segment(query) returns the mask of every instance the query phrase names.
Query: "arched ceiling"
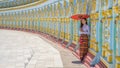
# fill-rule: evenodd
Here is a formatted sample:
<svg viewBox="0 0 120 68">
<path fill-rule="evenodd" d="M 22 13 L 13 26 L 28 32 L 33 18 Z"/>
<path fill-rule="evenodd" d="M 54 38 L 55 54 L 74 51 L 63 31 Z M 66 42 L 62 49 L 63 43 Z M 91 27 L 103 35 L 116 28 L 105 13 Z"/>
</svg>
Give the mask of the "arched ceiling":
<svg viewBox="0 0 120 68">
<path fill-rule="evenodd" d="M 9 2 L 14 1 L 16 0 L 0 0 L 0 2 Z"/>
<path fill-rule="evenodd" d="M 0 13 L 5 13 L 14 12 L 21 11 L 32 10 L 36 10 L 48 5 L 55 3 L 59 1 L 59 2 L 63 0 L 38 0 L 40 1 L 36 1 L 36 2 L 23 5 L 11 7 L 9 8 L 10 7 L 6 8 L 2 8 L 2 10 L 0 7 Z"/>
<path fill-rule="evenodd" d="M 43 0 L 0 0 L 0 9 L 5 8 L 7 8 L 19 6 L 28 4 L 39 1 L 45 1 Z"/>
</svg>

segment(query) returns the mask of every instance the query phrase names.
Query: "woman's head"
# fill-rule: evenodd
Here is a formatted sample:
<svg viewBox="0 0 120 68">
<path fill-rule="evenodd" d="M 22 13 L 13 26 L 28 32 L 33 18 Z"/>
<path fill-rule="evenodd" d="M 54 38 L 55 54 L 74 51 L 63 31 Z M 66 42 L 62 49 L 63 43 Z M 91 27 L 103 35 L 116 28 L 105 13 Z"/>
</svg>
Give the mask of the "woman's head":
<svg viewBox="0 0 120 68">
<path fill-rule="evenodd" d="M 81 20 L 81 29 L 83 26 L 84 25 L 86 24 L 87 26 L 87 19 L 85 18 Z"/>
<path fill-rule="evenodd" d="M 87 20 L 86 19 L 82 19 L 81 22 L 81 24 L 84 24 L 82 25 L 87 24 Z"/>
</svg>

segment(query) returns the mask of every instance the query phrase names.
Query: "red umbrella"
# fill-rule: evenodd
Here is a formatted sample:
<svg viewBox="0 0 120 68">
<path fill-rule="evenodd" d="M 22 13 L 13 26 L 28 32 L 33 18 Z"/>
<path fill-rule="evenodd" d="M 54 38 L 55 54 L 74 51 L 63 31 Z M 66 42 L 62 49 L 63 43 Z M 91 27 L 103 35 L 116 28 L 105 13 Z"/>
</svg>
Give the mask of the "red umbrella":
<svg viewBox="0 0 120 68">
<path fill-rule="evenodd" d="M 90 16 L 86 14 L 74 14 L 76 15 L 72 15 L 71 18 L 77 20 L 86 19 L 84 18 L 89 18 Z"/>
</svg>

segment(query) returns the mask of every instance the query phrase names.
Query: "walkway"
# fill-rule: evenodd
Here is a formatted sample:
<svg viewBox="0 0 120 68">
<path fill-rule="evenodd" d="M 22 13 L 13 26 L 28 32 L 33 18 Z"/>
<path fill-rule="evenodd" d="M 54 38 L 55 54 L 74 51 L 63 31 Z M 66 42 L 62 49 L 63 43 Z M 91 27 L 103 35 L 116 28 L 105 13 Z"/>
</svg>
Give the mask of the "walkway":
<svg viewBox="0 0 120 68">
<path fill-rule="evenodd" d="M 85 66 L 81 64 L 75 64 L 71 62 L 73 61 L 78 61 L 72 54 L 69 50 L 63 49 L 63 48 L 59 46 L 51 45 L 51 43 L 46 42 L 47 40 L 40 38 L 41 37 L 35 34 L 34 36 L 33 34 L 19 31 L 0 30 L 0 68 L 51 68 L 49 67 L 54 68 L 63 68 L 64 65 L 64 68 L 70 67 L 73 68 L 77 67 L 80 68 L 85 68 Z"/>
</svg>

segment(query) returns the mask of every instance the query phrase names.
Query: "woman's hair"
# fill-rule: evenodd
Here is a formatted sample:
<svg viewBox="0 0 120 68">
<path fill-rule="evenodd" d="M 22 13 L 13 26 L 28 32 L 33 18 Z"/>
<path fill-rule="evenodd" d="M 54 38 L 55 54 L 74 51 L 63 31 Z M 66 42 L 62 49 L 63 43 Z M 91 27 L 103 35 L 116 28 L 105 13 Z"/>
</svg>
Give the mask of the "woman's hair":
<svg viewBox="0 0 120 68">
<path fill-rule="evenodd" d="M 84 27 L 83 26 L 82 21 L 81 19 L 81 24 L 80 28 Z M 87 25 L 87 19 L 85 17 L 84 19 L 86 22 Z"/>
</svg>

